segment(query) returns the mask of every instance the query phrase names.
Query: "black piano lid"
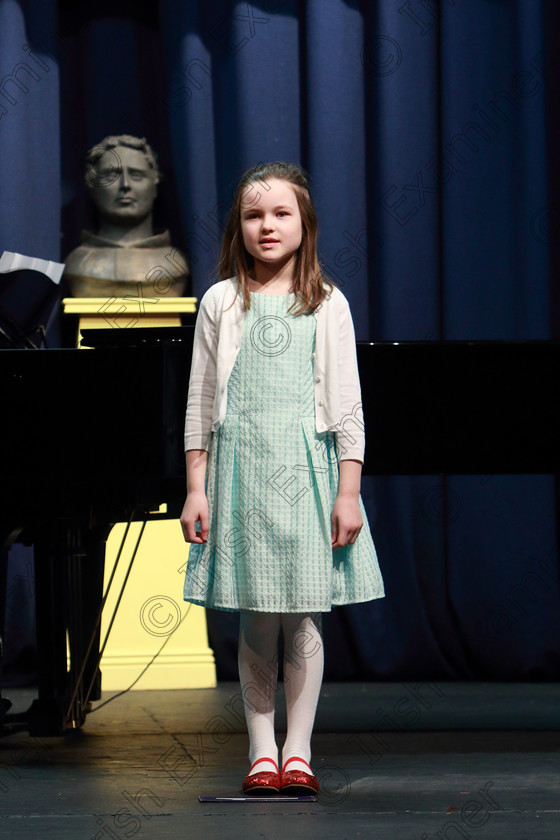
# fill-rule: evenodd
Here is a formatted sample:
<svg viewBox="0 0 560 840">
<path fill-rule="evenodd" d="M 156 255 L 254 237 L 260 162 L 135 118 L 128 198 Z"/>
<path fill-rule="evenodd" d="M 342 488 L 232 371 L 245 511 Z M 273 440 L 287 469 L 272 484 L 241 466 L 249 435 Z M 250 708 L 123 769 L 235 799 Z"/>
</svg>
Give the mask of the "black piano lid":
<svg viewBox="0 0 560 840">
<path fill-rule="evenodd" d="M 110 349 L 158 346 L 162 344 L 179 344 L 185 342 L 192 342 L 194 327 L 193 325 L 172 327 L 113 328 L 91 328 L 81 330 L 82 340 L 82 345 L 89 348 Z"/>
<path fill-rule="evenodd" d="M 3 434 L 0 438 L 0 460 L 4 490 L 13 508 L 60 508 L 79 503 L 149 504 L 184 500 L 184 457 L 183 434 L 193 327 L 142 330 L 109 328 L 93 331 L 106 344 L 92 351 L 73 348 L 52 348 L 37 352 L 17 349 L 0 351 L 0 388 L 6 407 Z"/>
<path fill-rule="evenodd" d="M 366 430 L 365 474 L 446 473 L 465 474 L 560 473 L 560 405 L 556 393 L 560 363 L 560 342 L 543 340 L 495 341 L 452 341 L 356 342 Z"/>
<path fill-rule="evenodd" d="M 556 394 L 560 364 L 560 342 L 538 341 L 480 341 L 356 342 L 367 440 L 363 474 L 423 474 L 560 473 L 560 404 Z M 84 331 L 88 345 L 100 348 L 94 353 L 65 349 L 36 352 L 9 350 L 0 351 L 0 386 L 7 406 L 0 455 L 4 476 L 39 477 L 72 481 L 98 475 L 104 493 L 109 475 L 140 477 L 151 483 L 154 476 L 167 474 L 173 482 L 184 483 L 182 440 L 193 326 L 170 328 L 111 328 Z M 78 475 L 71 462 L 62 465 L 57 453 L 79 451 L 84 440 L 89 442 Z"/>
</svg>

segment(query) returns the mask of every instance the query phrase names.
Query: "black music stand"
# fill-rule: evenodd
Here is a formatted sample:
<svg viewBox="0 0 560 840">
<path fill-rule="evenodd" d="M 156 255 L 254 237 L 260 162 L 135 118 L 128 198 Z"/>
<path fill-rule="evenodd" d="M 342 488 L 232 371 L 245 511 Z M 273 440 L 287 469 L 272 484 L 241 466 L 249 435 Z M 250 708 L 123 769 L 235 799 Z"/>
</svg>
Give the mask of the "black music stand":
<svg viewBox="0 0 560 840">
<path fill-rule="evenodd" d="M 47 334 L 57 313 L 60 295 L 60 290 L 49 277 L 39 271 L 30 269 L 18 269 L 5 274 L 0 274 L 0 349 L 38 349 L 42 346 L 47 346 Z"/>
</svg>

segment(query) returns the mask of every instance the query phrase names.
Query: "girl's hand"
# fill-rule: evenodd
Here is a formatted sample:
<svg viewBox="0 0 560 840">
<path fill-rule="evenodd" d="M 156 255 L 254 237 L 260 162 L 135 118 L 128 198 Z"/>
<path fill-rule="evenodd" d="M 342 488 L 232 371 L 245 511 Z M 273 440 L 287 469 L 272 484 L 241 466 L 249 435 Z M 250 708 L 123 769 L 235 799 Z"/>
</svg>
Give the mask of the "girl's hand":
<svg viewBox="0 0 560 840">
<path fill-rule="evenodd" d="M 332 550 L 351 544 L 354 544 L 360 532 L 363 525 L 363 519 L 360 511 L 358 497 L 354 496 L 344 496 L 338 495 L 334 504 L 331 516 L 331 527 L 332 537 L 331 544 Z"/>
<path fill-rule="evenodd" d="M 208 501 L 205 493 L 201 491 L 188 492 L 180 518 L 181 525 L 185 541 L 199 544 L 207 541 L 209 528 L 208 515 Z M 201 529 L 199 532 L 195 530 L 196 522 L 200 521 Z"/>
</svg>

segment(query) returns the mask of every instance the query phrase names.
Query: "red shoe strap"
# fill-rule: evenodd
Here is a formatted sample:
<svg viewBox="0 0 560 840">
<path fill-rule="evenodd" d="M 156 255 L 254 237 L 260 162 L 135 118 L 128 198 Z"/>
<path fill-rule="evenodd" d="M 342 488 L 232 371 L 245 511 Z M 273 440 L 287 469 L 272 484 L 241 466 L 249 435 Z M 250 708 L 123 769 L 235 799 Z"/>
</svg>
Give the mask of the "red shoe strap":
<svg viewBox="0 0 560 840">
<path fill-rule="evenodd" d="M 248 776 L 249 775 L 255 766 L 259 764 L 261 762 L 268 762 L 273 764 L 276 769 L 276 772 L 279 773 L 279 769 L 277 763 L 273 760 L 270 758 L 263 757 L 263 758 L 258 759 L 251 765 Z"/>
<path fill-rule="evenodd" d="M 298 761 L 304 763 L 309 769 L 312 775 L 314 773 L 313 772 L 308 762 L 303 759 L 300 757 L 295 756 L 288 759 L 287 759 L 282 768 L 282 773 L 285 771 L 288 764 L 293 761 Z"/>
</svg>

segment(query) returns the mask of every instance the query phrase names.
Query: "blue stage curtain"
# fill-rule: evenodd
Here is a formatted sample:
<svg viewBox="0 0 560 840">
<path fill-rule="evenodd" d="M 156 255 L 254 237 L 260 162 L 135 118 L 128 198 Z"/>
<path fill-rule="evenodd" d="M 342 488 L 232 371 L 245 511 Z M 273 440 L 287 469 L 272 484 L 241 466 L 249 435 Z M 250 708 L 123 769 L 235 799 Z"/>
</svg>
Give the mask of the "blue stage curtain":
<svg viewBox="0 0 560 840">
<path fill-rule="evenodd" d="M 85 3 L 83 7 L 67 4 L 61 14 L 60 30 L 57 34 L 57 48 L 60 55 L 61 76 L 62 155 L 64 256 L 79 244 L 82 228 L 95 229 L 97 220 L 84 186 L 85 152 L 109 135 L 130 134 L 147 138 L 157 155 L 162 181 L 158 188 L 159 196 L 154 209 L 154 227 L 159 230 L 161 218 L 170 230 L 173 244 L 182 236 L 177 218 L 176 186 L 172 168 L 167 111 L 167 97 L 163 75 L 163 60 L 157 13 L 147 7 L 138 10 L 131 18 L 122 2 L 100 4 Z"/>
<path fill-rule="evenodd" d="M 167 76 L 171 137 L 183 227 L 192 261 L 195 293 L 201 295 L 213 278 L 223 220 L 238 175 L 256 162 L 273 159 L 297 160 L 308 169 L 321 227 L 320 252 L 324 267 L 350 300 L 358 339 L 399 340 L 466 339 L 545 339 L 550 337 L 549 222 L 546 89 L 545 35 L 555 11 L 531 0 L 504 3 L 457 0 L 359 3 L 334 0 L 192 3 L 162 0 L 161 21 Z M 554 483 L 552 477 L 427 476 L 363 479 L 363 493 L 387 588 L 386 600 L 336 610 L 328 626 L 328 673 L 346 677 L 497 678 L 558 677 L 560 630 Z M 234 631 L 235 619 L 213 614 L 210 620 L 214 639 Z"/>
<path fill-rule="evenodd" d="M 57 30 L 57 5 L 55 0 L 0 0 L 0 254 L 5 250 L 55 261 L 60 261 L 60 210 L 61 204 L 59 71 L 56 56 L 44 50 L 43 37 Z M 49 327 L 47 337 L 51 345 L 56 346 L 59 340 L 56 303 L 58 298 L 58 288 L 37 275 L 37 300 L 22 300 L 22 323 L 31 313 L 37 313 L 40 322 Z M 0 307 L 3 291 L 11 284 L 10 275 L 1 275 L 0 280 Z"/>
<path fill-rule="evenodd" d="M 9 75 L 22 56 L 17 25 L 29 40 L 30 27 L 51 37 L 45 59 L 51 71 L 26 83 L 30 93 L 16 91 L 17 107 L 8 103 L 0 123 L 2 206 L 1 244 L 9 250 L 29 251 L 39 225 L 47 244 L 39 256 L 50 256 L 58 246 L 58 192 L 62 182 L 63 256 L 77 244 L 81 227 L 92 224 L 81 181 L 84 150 L 108 133 L 144 133 L 160 155 L 164 176 L 159 210 L 177 245 L 188 251 L 196 297 L 213 282 L 224 220 L 239 175 L 260 160 L 285 159 L 302 163 L 309 172 L 320 223 L 320 260 L 350 301 L 358 339 L 383 340 L 549 339 L 560 336 L 560 216 L 554 190 L 560 174 L 556 145 L 558 122 L 555 87 L 560 77 L 556 40 L 560 13 L 554 0 L 258 0 L 254 2 L 161 0 L 157 14 L 120 2 L 83 5 L 88 13 L 61 3 L 61 26 L 54 32 L 54 1 L 37 4 L 0 0 L 3 73 Z M 386 585 L 385 600 L 335 609 L 327 623 L 327 677 L 405 679 L 559 679 L 560 622 L 555 484 L 552 476 L 364 477 L 363 494 Z M 222 676 L 235 677 L 236 617 L 209 612 L 209 625 Z M 39 89 L 46 92 L 24 119 L 25 108 Z M 26 192 L 40 211 L 30 217 Z M 57 149 L 62 148 L 63 174 L 59 175 Z M 55 56 L 60 56 L 61 80 L 57 83 Z"/>
</svg>

